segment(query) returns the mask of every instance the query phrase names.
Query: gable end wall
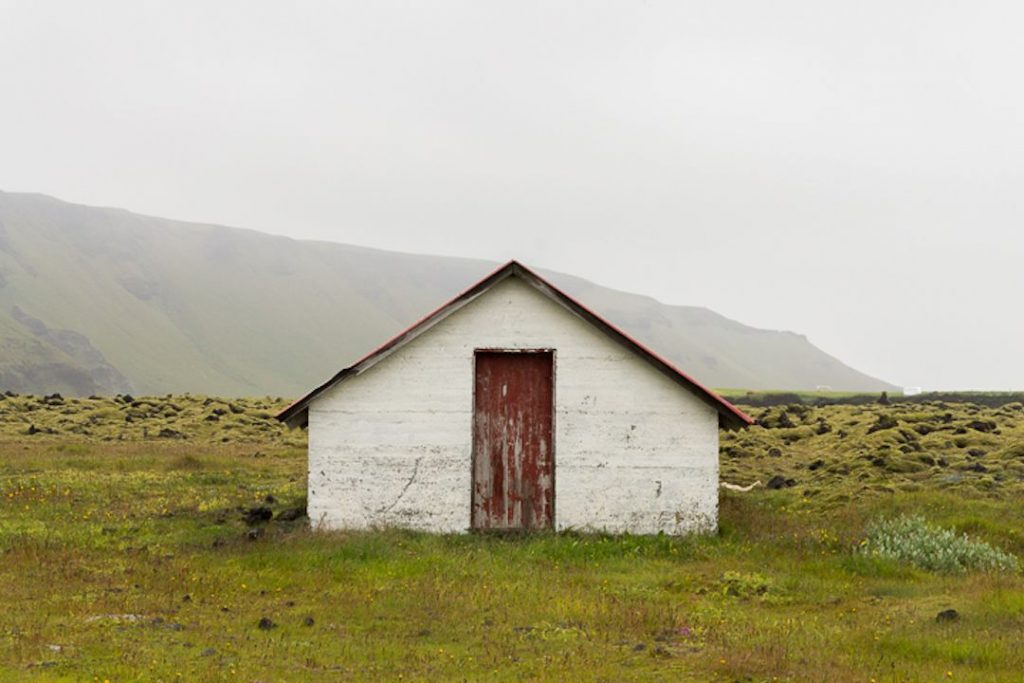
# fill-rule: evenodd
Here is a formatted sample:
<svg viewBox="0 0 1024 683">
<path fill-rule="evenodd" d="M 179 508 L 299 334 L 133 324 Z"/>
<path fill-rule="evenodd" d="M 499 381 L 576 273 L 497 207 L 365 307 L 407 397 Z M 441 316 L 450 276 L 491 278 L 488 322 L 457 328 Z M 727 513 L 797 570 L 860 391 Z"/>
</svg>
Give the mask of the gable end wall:
<svg viewBox="0 0 1024 683">
<path fill-rule="evenodd" d="M 375 366 L 315 399 L 309 409 L 309 513 L 313 524 L 325 528 L 366 528 L 396 526 L 439 532 L 464 532 L 470 526 L 473 365 L 474 348 L 555 348 L 555 520 L 556 528 L 641 533 L 707 531 L 716 528 L 718 496 L 718 416 L 714 409 L 590 325 L 513 277 L 500 283 Z"/>
</svg>

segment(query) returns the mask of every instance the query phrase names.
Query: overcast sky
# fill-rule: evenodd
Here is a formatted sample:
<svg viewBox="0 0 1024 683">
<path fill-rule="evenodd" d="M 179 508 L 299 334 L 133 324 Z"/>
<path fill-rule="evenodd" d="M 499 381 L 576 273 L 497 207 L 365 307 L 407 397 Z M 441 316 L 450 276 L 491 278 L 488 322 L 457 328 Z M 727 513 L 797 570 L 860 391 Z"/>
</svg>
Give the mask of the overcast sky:
<svg viewBox="0 0 1024 683">
<path fill-rule="evenodd" d="M 1014 2 L 762 2 L 348 2 L 57 2 L 0 0 L 0 187 L 163 216 L 397 250 L 528 262 L 679 304 L 702 305 L 753 326 L 797 331 L 854 367 L 895 383 L 933 388 L 1024 389 L 1024 166 L 1024 39 L 1024 5 Z"/>
</svg>

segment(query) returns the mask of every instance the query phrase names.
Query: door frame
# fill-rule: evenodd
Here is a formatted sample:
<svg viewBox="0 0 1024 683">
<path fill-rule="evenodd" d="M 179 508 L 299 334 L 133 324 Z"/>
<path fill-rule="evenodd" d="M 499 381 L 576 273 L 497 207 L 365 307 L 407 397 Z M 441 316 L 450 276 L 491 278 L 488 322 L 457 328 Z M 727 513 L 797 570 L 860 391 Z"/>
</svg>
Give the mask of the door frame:
<svg viewBox="0 0 1024 683">
<path fill-rule="evenodd" d="M 470 498 L 468 529 L 474 533 L 527 533 L 527 530 L 477 529 L 474 524 L 475 476 L 477 462 L 476 441 L 474 435 L 477 403 L 476 388 L 477 356 L 482 353 L 499 354 L 546 354 L 551 356 L 551 424 L 550 447 L 551 475 L 551 524 L 550 531 L 555 531 L 557 527 L 557 461 L 556 457 L 557 409 L 556 379 L 557 375 L 557 349 L 550 347 L 509 348 L 501 347 L 474 347 L 473 352 L 471 379 L 471 390 L 470 437 L 471 449 L 469 491 Z"/>
</svg>

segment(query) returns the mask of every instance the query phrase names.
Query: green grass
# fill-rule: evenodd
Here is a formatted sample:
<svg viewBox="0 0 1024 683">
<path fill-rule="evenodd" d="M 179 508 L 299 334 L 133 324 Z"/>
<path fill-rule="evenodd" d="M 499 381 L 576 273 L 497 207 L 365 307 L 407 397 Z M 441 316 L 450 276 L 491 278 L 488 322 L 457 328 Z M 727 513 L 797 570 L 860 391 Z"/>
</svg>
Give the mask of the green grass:
<svg viewBox="0 0 1024 683">
<path fill-rule="evenodd" d="M 0 680 L 194 681 L 365 680 L 1019 681 L 1024 665 L 1024 579 L 1017 573 L 940 574 L 858 551 L 871 520 L 911 513 L 1019 556 L 1024 553 L 1018 445 L 1024 420 L 1020 414 L 967 407 L 914 406 L 913 412 L 888 411 L 901 426 L 867 435 L 883 408 L 830 407 L 790 416 L 793 426 L 722 435 L 724 478 L 742 483 L 779 473 L 797 480 L 793 487 L 722 495 L 720 534 L 685 538 L 553 534 L 528 537 L 434 536 L 389 529 L 374 533 L 312 533 L 304 521 L 269 523 L 261 537 L 249 541 L 241 512 L 272 497 L 275 513 L 304 504 L 304 435 L 252 416 L 276 410 L 276 401 L 207 402 L 203 397 L 160 398 L 144 409 L 103 399 L 40 408 L 35 399 L 17 397 L 0 405 Z M 954 428 L 921 436 L 923 453 L 949 462 L 912 472 L 893 471 L 864 459 L 894 441 L 890 432 L 920 424 Z M 975 419 L 996 420 L 998 432 L 953 432 Z M 823 417 L 834 430 L 788 440 Z M 207 422 L 211 410 L 232 403 L 244 410 Z M 936 623 L 935 614 L 951 607 L 961 613 L 958 621 Z M 27 418 L 58 433 L 26 435 Z M 977 460 L 992 464 L 985 474 L 959 468 Z M 961 452 L 983 443 L 987 453 L 978 459 Z M 164 427 L 183 433 L 185 439 L 155 437 Z M 275 623 L 269 631 L 258 628 L 262 617 Z M 166 402 L 182 409 L 167 418 Z M 950 472 L 970 475 L 950 484 Z M 743 445 L 741 458 L 724 452 Z M 829 464 L 808 470 L 820 458 Z"/>
</svg>

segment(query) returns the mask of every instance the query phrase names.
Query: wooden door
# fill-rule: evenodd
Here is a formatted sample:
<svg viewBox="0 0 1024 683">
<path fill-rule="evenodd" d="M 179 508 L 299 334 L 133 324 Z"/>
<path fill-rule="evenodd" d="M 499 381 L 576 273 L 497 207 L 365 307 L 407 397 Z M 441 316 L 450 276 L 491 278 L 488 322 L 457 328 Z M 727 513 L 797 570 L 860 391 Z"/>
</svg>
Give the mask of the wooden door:
<svg viewBox="0 0 1024 683">
<path fill-rule="evenodd" d="M 473 500 L 472 525 L 474 529 L 525 530 L 550 528 L 553 524 L 554 487 L 553 474 L 553 353 L 544 351 L 513 352 L 478 351 L 476 355 L 473 442 Z"/>
</svg>

